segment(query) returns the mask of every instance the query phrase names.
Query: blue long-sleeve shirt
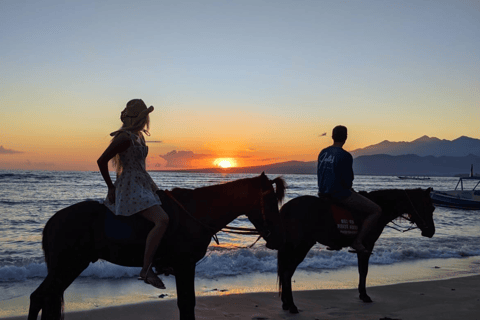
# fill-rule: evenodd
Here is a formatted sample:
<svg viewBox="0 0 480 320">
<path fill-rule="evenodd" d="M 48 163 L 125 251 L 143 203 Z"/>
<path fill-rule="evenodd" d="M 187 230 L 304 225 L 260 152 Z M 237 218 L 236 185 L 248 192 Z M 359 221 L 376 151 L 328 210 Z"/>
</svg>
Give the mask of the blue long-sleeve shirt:
<svg viewBox="0 0 480 320">
<path fill-rule="evenodd" d="M 339 147 L 331 146 L 330 147 L 323 149 L 318 156 L 317 172 L 319 193 L 323 194 L 327 194 L 338 199 L 343 199 L 347 197 L 351 194 L 350 190 L 352 186 L 354 178 L 353 167 L 353 158 L 350 153 Z"/>
</svg>

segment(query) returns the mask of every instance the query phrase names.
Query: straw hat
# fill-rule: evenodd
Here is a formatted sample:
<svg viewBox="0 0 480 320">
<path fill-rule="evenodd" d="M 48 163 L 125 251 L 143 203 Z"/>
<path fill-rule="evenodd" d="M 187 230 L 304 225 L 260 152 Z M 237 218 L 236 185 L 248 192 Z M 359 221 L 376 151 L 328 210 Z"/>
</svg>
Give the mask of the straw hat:
<svg viewBox="0 0 480 320">
<path fill-rule="evenodd" d="M 113 136 L 123 131 L 131 131 L 135 132 L 144 129 L 145 123 L 145 118 L 154 110 L 154 106 L 147 107 L 143 100 L 139 99 L 133 99 L 128 102 L 125 109 L 121 113 L 120 119 L 124 124 L 121 129 L 111 133 L 110 135 Z"/>
</svg>

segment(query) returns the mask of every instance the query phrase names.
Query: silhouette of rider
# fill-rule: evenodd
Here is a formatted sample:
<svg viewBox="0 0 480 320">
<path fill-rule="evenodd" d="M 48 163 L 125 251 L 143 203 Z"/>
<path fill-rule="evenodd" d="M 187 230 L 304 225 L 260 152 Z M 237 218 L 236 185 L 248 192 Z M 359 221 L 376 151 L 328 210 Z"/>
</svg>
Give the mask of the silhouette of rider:
<svg viewBox="0 0 480 320">
<path fill-rule="evenodd" d="M 337 203 L 350 210 L 362 215 L 365 219 L 351 247 L 356 253 L 368 253 L 363 244 L 365 237 L 371 230 L 376 223 L 382 212 L 380 207 L 375 203 L 367 198 L 355 192 L 352 188 L 354 178 L 353 167 L 353 156 L 342 148 L 345 143 L 347 138 L 347 128 L 344 126 L 336 126 L 332 132 L 333 145 L 322 150 L 318 157 L 317 171 L 319 195 L 323 195 L 333 199 Z"/>
</svg>

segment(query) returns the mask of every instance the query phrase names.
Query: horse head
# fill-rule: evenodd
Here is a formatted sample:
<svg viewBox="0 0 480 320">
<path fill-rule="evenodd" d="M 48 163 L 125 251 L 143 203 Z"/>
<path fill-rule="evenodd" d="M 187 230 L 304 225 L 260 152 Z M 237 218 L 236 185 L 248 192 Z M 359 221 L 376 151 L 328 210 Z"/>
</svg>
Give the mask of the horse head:
<svg viewBox="0 0 480 320">
<path fill-rule="evenodd" d="M 271 180 L 263 173 L 258 177 L 254 179 L 257 180 L 259 190 L 259 200 L 256 206 L 246 215 L 266 242 L 266 247 L 270 249 L 278 249 L 283 245 L 284 241 L 283 223 L 279 211 L 279 203 L 281 203 L 285 194 L 286 184 L 283 178 L 279 177 Z"/>
<path fill-rule="evenodd" d="M 387 220 L 391 221 L 397 218 L 403 218 L 415 224 L 421 231 L 423 236 L 432 238 L 435 232 L 435 227 L 433 219 L 433 213 L 435 208 L 430 197 L 431 188 L 425 189 L 416 188 L 418 189 L 397 189 L 372 191 L 367 193 L 363 192 L 359 193 L 366 196 L 381 206 L 383 212 Z"/>
<path fill-rule="evenodd" d="M 409 220 L 414 223 L 420 228 L 422 236 L 432 238 L 435 232 L 435 227 L 433 219 L 433 213 L 435 208 L 430 197 L 430 193 L 433 188 L 423 189 L 417 188 L 419 189 L 405 189 L 405 198 L 403 208 L 408 215 Z"/>
</svg>

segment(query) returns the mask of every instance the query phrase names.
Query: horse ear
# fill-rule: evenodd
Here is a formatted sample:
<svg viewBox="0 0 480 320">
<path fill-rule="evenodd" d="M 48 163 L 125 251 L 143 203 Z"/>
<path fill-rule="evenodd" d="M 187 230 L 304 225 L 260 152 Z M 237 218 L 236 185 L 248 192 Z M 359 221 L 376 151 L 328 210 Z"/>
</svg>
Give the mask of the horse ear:
<svg viewBox="0 0 480 320">
<path fill-rule="evenodd" d="M 265 174 L 265 172 L 264 170 L 261 174 L 261 177 L 267 176 Z"/>
<path fill-rule="evenodd" d="M 429 187 L 426 191 L 427 194 L 430 194 L 433 189 L 432 187 Z"/>
</svg>

